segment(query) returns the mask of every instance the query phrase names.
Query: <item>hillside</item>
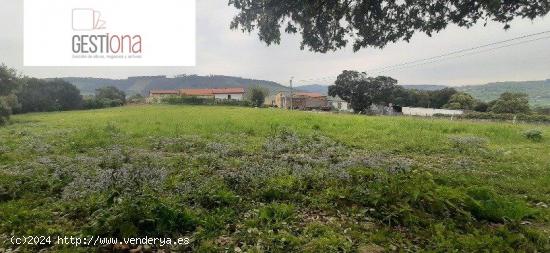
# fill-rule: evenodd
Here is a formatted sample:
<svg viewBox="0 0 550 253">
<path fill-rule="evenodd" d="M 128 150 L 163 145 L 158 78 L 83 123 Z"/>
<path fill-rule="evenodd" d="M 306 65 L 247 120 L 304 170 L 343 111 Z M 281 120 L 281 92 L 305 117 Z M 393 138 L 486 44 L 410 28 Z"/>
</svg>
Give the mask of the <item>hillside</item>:
<svg viewBox="0 0 550 253">
<path fill-rule="evenodd" d="M 312 92 L 324 94 L 328 94 L 328 87 L 329 85 L 318 84 L 315 84 L 311 85 L 305 85 L 296 87 L 296 89 L 301 90 L 301 91 Z M 426 84 L 426 85 L 421 84 L 419 85 L 401 85 L 407 89 L 426 90 L 438 90 L 446 88 L 448 86 L 440 85 L 430 85 Z"/>
<path fill-rule="evenodd" d="M 198 88 L 240 87 L 247 88 L 252 86 L 259 85 L 267 89 L 272 92 L 287 90 L 287 87 L 281 85 L 275 82 L 270 81 L 249 79 L 237 77 L 215 75 L 209 76 L 187 75 L 182 75 L 174 78 L 170 78 L 165 76 L 156 76 L 130 77 L 126 79 L 113 79 L 91 78 L 65 77 L 64 80 L 73 84 L 85 95 L 94 94 L 95 90 L 101 87 L 109 86 L 113 86 L 124 91 L 128 94 L 138 94 L 147 95 L 150 90 L 163 89 Z"/>
<path fill-rule="evenodd" d="M 288 87 L 272 81 L 250 79 L 238 77 L 215 75 L 208 76 L 188 75 L 184 75 L 172 78 L 164 76 L 156 76 L 130 77 L 126 79 L 81 78 L 73 77 L 62 78 L 78 87 L 84 95 L 94 94 L 95 90 L 101 87 L 110 86 L 114 86 L 124 91 L 128 94 L 138 94 L 147 95 L 150 90 L 159 89 L 202 88 L 237 87 L 241 87 L 248 88 L 252 86 L 258 85 L 267 89 L 272 93 L 280 91 L 288 90 Z M 488 83 L 490 84 L 455 87 L 458 90 L 466 92 L 483 101 L 489 101 L 498 98 L 503 92 L 521 92 L 526 93 L 530 96 L 532 106 L 550 106 L 550 79 L 541 81 L 506 82 Z M 328 94 L 328 85 L 320 84 L 296 86 L 297 90 L 308 92 L 314 92 L 324 94 Z M 406 84 L 402 86 L 408 89 L 427 90 L 438 90 L 447 87 L 443 85 L 418 84 L 414 85 Z"/>
<path fill-rule="evenodd" d="M 294 87 L 298 90 L 308 92 L 316 93 L 320 93 L 326 95 L 328 94 L 328 85 L 316 84 L 312 84 L 314 85 L 305 85 Z"/>
<path fill-rule="evenodd" d="M 495 99 L 505 92 L 518 92 L 527 93 L 530 98 L 531 106 L 550 106 L 550 79 L 546 79 L 548 80 L 536 81 L 508 82 L 499 82 L 482 85 L 478 85 L 459 87 L 456 89 L 466 92 L 483 101 L 490 101 Z"/>
</svg>

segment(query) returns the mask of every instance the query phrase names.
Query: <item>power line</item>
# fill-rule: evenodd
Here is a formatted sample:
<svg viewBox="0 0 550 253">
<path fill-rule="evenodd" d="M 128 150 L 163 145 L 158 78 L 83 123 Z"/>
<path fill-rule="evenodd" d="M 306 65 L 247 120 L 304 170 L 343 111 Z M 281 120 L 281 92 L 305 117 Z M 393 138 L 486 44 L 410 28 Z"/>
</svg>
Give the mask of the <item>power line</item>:
<svg viewBox="0 0 550 253">
<path fill-rule="evenodd" d="M 483 50 L 455 56 L 456 57 L 447 58 L 443 58 L 443 59 L 426 62 L 421 63 L 414 65 L 409 65 L 390 69 L 382 70 L 383 71 L 371 72 L 371 73 L 375 74 L 379 74 L 388 72 L 398 70 L 414 67 L 430 64 L 439 62 L 447 60 L 459 58 L 467 56 L 475 55 L 485 53 L 496 50 L 509 47 L 525 44 L 545 39 L 550 39 L 550 36 L 545 36 L 547 37 L 543 37 L 525 41 L 520 42 L 506 45 L 502 46 Z"/>
<path fill-rule="evenodd" d="M 495 42 L 474 47 L 458 50 L 443 54 L 431 57 L 420 59 L 398 64 L 377 68 L 372 69 L 366 72 L 377 70 L 379 70 L 372 73 L 382 73 L 394 70 L 406 68 L 408 65 L 413 64 L 411 67 L 424 65 L 426 64 L 438 62 L 439 61 L 431 61 L 438 59 L 459 54 L 462 53 L 476 50 L 493 46 L 505 43 L 523 39 L 540 35 L 550 33 L 550 30 L 546 30 L 541 32 L 520 36 L 505 40 Z M 550 37 L 543 37 L 537 39 L 511 44 L 504 46 L 488 49 L 490 50 L 475 51 L 478 52 L 483 52 L 490 51 L 511 46 L 517 45 L 549 38 Z M 333 79 L 338 76 L 325 76 L 327 77 L 314 78 L 298 80 L 301 82 L 307 82 L 316 80 L 321 81 L 319 80 Z M 451 59 L 467 56 L 473 54 L 460 55 L 462 56 L 450 58 Z M 421 64 L 414 64 L 416 63 L 423 63 Z"/>
<path fill-rule="evenodd" d="M 432 57 L 416 60 L 399 64 L 379 68 L 371 69 L 371 71 L 384 70 L 382 69 L 392 68 L 400 66 L 412 64 L 420 62 L 432 60 L 466 52 L 484 48 L 500 44 L 532 37 L 548 33 L 550 33 L 550 29 L 546 31 L 542 31 L 542 32 L 525 35 L 517 37 L 510 39 L 499 41 L 483 45 L 455 51 Z"/>
</svg>

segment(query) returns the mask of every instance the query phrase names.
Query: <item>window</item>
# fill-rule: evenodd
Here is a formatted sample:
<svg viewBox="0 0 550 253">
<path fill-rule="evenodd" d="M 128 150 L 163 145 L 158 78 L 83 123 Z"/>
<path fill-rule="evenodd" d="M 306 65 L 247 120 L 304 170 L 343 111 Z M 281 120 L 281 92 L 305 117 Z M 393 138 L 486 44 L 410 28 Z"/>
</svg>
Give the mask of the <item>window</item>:
<svg viewBox="0 0 550 253">
<path fill-rule="evenodd" d="M 233 99 L 232 98 L 231 95 L 228 95 L 227 98 L 229 100 Z"/>
</svg>

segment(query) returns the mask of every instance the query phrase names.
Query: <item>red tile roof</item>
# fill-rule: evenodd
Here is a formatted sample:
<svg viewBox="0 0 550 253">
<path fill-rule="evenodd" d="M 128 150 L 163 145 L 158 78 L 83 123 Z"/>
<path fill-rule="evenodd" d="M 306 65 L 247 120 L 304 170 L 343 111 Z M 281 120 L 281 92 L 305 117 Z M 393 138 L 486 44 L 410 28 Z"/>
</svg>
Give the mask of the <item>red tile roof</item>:
<svg viewBox="0 0 550 253">
<path fill-rule="evenodd" d="M 152 90 L 151 89 L 150 94 L 178 94 L 180 93 L 176 90 Z"/>
<path fill-rule="evenodd" d="M 244 94 L 245 92 L 244 88 L 215 88 L 213 89 L 181 89 L 181 94 L 189 96 L 211 96 L 215 94 Z"/>
<path fill-rule="evenodd" d="M 241 94 L 245 93 L 245 92 L 244 88 L 219 88 L 217 89 L 212 89 L 213 94 Z"/>
</svg>

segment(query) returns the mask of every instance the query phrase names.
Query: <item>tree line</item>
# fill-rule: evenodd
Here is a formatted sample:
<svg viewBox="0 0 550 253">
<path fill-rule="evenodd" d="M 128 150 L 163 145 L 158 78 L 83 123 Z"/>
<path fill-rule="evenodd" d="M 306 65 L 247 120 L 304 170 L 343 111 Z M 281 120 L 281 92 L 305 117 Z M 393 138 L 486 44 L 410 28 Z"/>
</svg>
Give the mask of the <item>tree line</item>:
<svg viewBox="0 0 550 253">
<path fill-rule="evenodd" d="M 85 97 L 81 95 L 80 91 L 76 86 L 61 79 L 55 79 L 47 80 L 27 77 L 19 75 L 15 70 L 4 65 L 0 65 L 0 125 L 5 124 L 12 114 L 17 114 L 33 112 L 41 112 L 62 111 L 84 109 L 94 109 L 119 106 L 123 105 L 127 102 L 125 93 L 114 87 L 106 87 L 97 89 L 95 95 Z"/>
<path fill-rule="evenodd" d="M 481 101 L 466 93 L 458 91 L 452 88 L 431 91 L 411 90 L 397 85 L 398 81 L 390 77 L 384 76 L 373 77 L 369 76 L 365 72 L 351 71 L 346 70 L 338 76 L 335 84 L 329 87 L 329 96 L 337 96 L 349 103 L 356 113 L 366 113 L 372 104 L 387 105 L 391 104 L 404 107 L 418 107 L 442 109 L 450 109 L 483 112 L 504 113 L 520 113 L 527 114 L 532 112 L 529 103 L 528 95 L 523 93 L 504 93 L 497 99 L 488 103 Z"/>
</svg>

